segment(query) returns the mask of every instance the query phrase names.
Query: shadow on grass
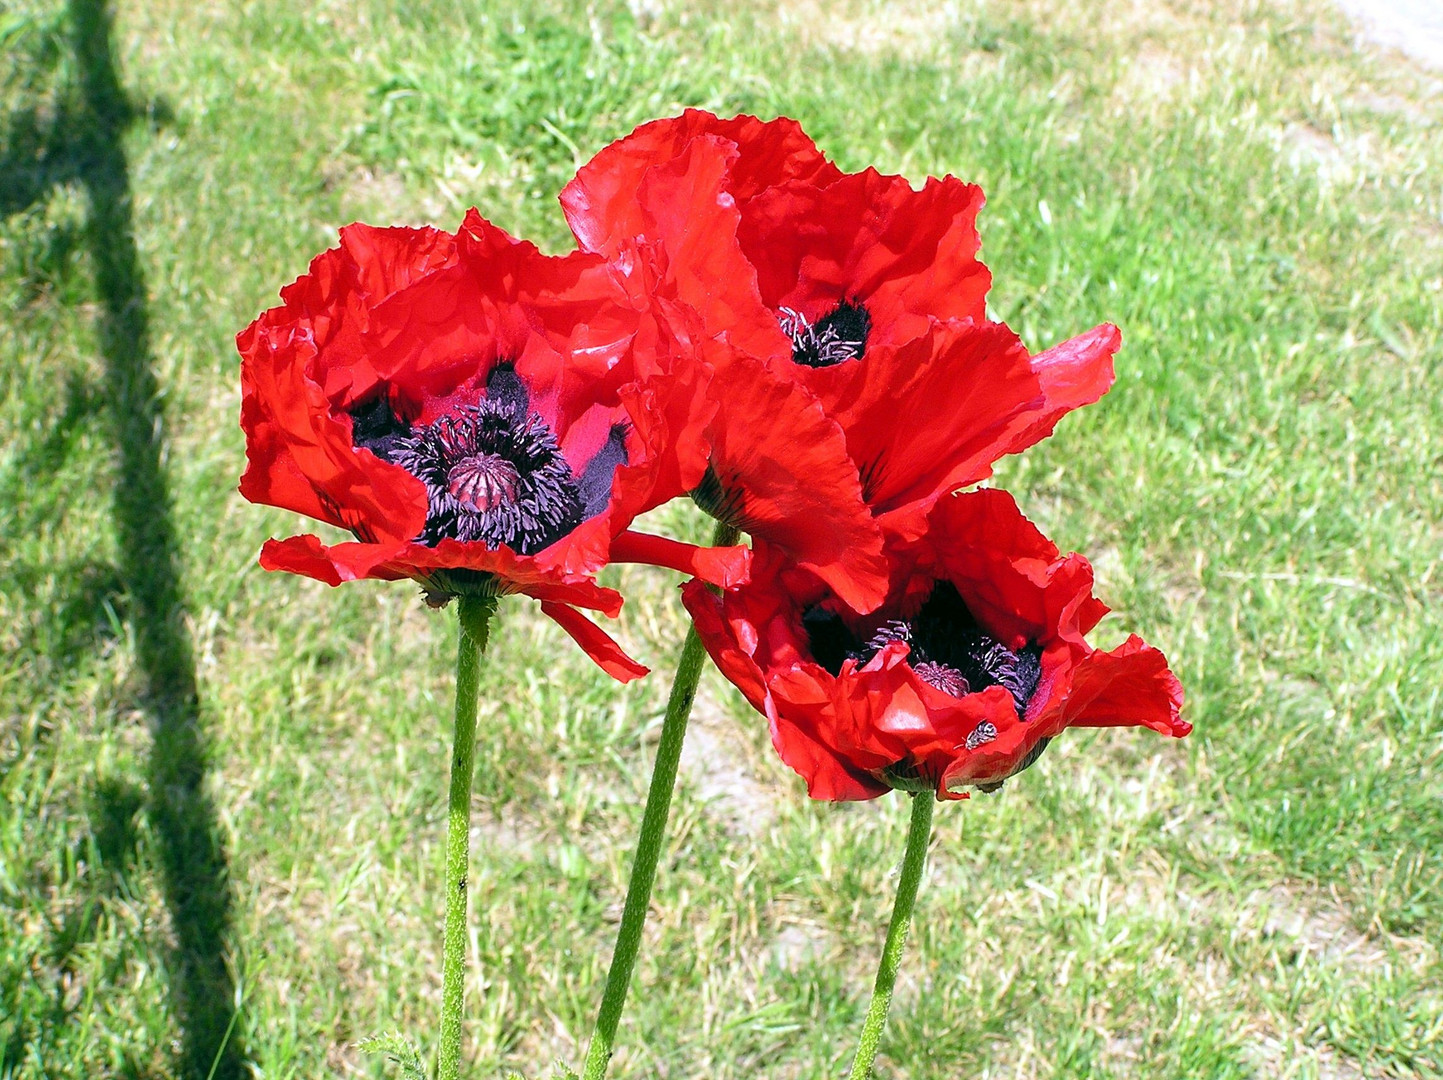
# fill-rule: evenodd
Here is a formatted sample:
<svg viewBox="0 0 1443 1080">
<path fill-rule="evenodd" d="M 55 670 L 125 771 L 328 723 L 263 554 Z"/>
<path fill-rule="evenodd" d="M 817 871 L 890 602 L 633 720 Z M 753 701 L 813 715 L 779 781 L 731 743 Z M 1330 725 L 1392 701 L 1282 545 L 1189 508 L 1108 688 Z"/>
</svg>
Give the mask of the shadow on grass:
<svg viewBox="0 0 1443 1080">
<path fill-rule="evenodd" d="M 119 82 L 112 50 L 111 23 L 105 0 L 68 0 L 67 16 L 74 85 L 63 87 L 59 106 L 48 110 L 23 108 L 7 120 L 0 172 L 0 212 L 11 214 L 46 199 L 57 184 L 77 183 L 88 199 L 88 213 L 83 238 L 93 268 L 98 305 L 97 332 L 105 370 L 102 392 L 108 406 L 118 463 L 113 501 L 119 578 L 129 599 L 128 620 L 134 632 L 144 710 L 153 736 L 145 808 L 158 847 L 175 944 L 166 958 L 175 1014 L 183 1033 L 181 1074 L 188 1079 L 240 1080 L 246 1061 L 236 1029 L 235 988 L 224 954 L 231 913 L 227 860 L 204 783 L 207 764 L 191 641 L 186 625 L 167 481 L 162 461 L 164 423 L 151 356 L 144 281 L 135 242 L 124 134 L 136 115 Z M 137 794 L 103 791 L 97 843 L 123 861 Z M 85 916 L 73 926 L 61 928 L 55 947 L 66 955 L 87 932 Z"/>
</svg>

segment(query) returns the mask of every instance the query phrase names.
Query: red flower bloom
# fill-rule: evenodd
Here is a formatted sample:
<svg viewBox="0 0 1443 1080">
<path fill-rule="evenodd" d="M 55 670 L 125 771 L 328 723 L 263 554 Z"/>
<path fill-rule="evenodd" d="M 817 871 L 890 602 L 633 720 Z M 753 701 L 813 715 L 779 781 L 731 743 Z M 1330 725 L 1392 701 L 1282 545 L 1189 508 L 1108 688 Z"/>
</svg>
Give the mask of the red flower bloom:
<svg viewBox="0 0 1443 1080">
<path fill-rule="evenodd" d="M 748 115 L 724 120 L 697 109 L 646 125 L 596 154 L 560 196 L 573 231 L 584 249 L 614 256 L 636 242 L 657 243 L 678 254 L 698 232 L 691 216 L 656 213 L 638 196 L 653 178 L 697 151 L 721 157 L 718 198 L 736 220 L 705 232 L 705 253 L 718 288 L 694 298 L 706 329 L 761 357 L 783 357 L 809 367 L 824 367 L 858 357 L 869 346 L 903 342 L 926 331 L 932 319 L 984 319 L 990 272 L 976 257 L 980 244 L 975 221 L 984 201 L 980 189 L 951 177 L 929 179 L 919 192 L 905 178 L 868 171 L 846 175 L 826 160 L 793 120 L 782 118 L 766 123 Z"/>
<path fill-rule="evenodd" d="M 708 472 L 694 498 L 710 512 L 787 552 L 832 585 L 839 598 L 861 612 L 877 606 L 886 591 L 882 533 L 916 536 L 938 497 L 986 478 L 995 460 L 1044 438 L 1065 412 L 1098 399 L 1113 382 L 1111 359 L 1121 341 L 1115 327 L 1103 326 L 1033 358 L 1006 326 L 986 322 L 984 298 L 991 277 L 977 258 L 980 190 L 949 177 L 914 190 L 905 179 L 867 172 L 845 176 L 828 163 L 791 120 L 721 119 L 691 110 L 679 118 L 649 124 L 598 153 L 561 195 L 569 220 L 582 245 L 634 266 L 662 264 L 672 321 L 716 369 L 711 392 L 719 407 L 709 427 Z"/>
<path fill-rule="evenodd" d="M 702 505 L 729 524 L 781 546 L 831 584 L 854 605 L 865 607 L 879 603 L 887 582 L 881 535 L 864 502 L 856 466 L 848 457 L 843 433 L 801 386 L 769 374 L 758 362 L 739 370 L 733 345 L 704 325 L 699 312 L 727 290 L 733 265 L 712 255 L 736 229 L 735 208 L 721 186 L 736 150 L 733 144 L 711 136 L 690 140 L 678 154 L 642 171 L 627 207 L 641 232 L 610 253 L 638 308 L 648 308 L 642 329 L 651 345 L 691 357 L 687 372 L 704 395 L 705 408 L 689 397 L 692 412 L 674 427 L 700 436 L 675 448 L 679 479 Z M 741 306 L 724 317 L 737 336 L 769 317 L 748 293 L 740 292 Z M 647 239 L 646 234 L 670 236 L 668 244 Z"/>
<path fill-rule="evenodd" d="M 708 650 L 722 671 L 770 721 L 773 742 L 784 760 L 805 778 L 812 798 L 836 800 L 871 798 L 897 786 L 956 798 L 967 785 L 989 790 L 1031 763 L 1051 739 L 1068 726 L 1144 726 L 1179 737 L 1191 729 L 1180 717 L 1182 691 L 1161 653 L 1134 637 L 1110 653 L 1093 650 L 1083 637 L 1108 610 L 1092 596 L 1092 569 L 1080 555 L 1063 556 L 1019 511 L 1007 492 L 983 490 L 944 499 L 932 512 L 925 535 L 893 558 L 893 588 L 885 606 L 868 617 L 846 608 L 813 576 L 791 566 L 775 552 L 758 549 L 750 584 L 717 596 L 696 582 L 684 588 L 684 599 Z"/>
<path fill-rule="evenodd" d="M 283 305 L 266 312 L 239 335 L 248 464 L 240 489 L 247 498 L 305 513 L 350 531 L 357 541 L 329 546 L 313 535 L 266 543 L 261 564 L 335 583 L 360 578 L 416 578 L 436 600 L 463 592 L 531 594 L 609 673 L 624 680 L 645 673 L 575 607 L 618 613 L 622 598 L 592 577 L 609 559 L 649 561 L 731 584 L 746 577 L 745 549 L 706 550 L 625 531 L 637 514 L 682 492 L 670 450 L 694 411 L 686 371 L 673 375 L 657 357 L 648 357 L 646 379 L 638 381 L 633 352 L 639 317 L 609 264 L 594 255 L 549 257 L 486 223 L 472 210 L 458 233 L 348 226 L 339 247 L 316 257 L 309 273 L 282 292 Z"/>
</svg>

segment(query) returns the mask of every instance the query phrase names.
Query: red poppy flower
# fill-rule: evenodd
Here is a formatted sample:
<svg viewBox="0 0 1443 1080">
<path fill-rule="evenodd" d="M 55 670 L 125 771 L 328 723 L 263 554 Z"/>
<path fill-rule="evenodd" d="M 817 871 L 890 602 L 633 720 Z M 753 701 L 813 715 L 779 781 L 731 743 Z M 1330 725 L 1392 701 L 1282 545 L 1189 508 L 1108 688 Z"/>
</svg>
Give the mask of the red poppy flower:
<svg viewBox="0 0 1443 1080">
<path fill-rule="evenodd" d="M 680 473 L 668 450 L 693 411 L 687 374 L 648 356 L 646 379 L 638 381 L 633 346 L 639 317 L 609 264 L 594 255 L 549 257 L 488 224 L 472 210 L 458 233 L 351 225 L 342 231 L 340 247 L 315 258 L 309 273 L 282 292 L 283 305 L 266 312 L 239 335 L 248 466 L 240 487 L 248 499 L 292 509 L 351 531 L 357 541 L 329 546 L 313 535 L 266 543 L 261 564 L 337 583 L 360 578 L 415 578 L 439 601 L 461 592 L 531 594 L 610 674 L 625 680 L 645 672 L 575 608 L 618 613 L 622 597 L 596 583 L 593 574 L 610 559 L 644 561 L 675 567 L 719 583 L 745 579 L 747 553 L 742 549 L 702 549 L 626 531 L 635 515 L 682 492 L 670 489 Z"/>
<path fill-rule="evenodd" d="M 1134 637 L 1109 653 L 1091 649 L 1083 637 L 1108 610 L 1092 594 L 1092 569 L 1080 555 L 1062 556 L 1001 490 L 983 490 L 946 498 L 934 508 L 924 537 L 893 558 L 893 588 L 885 606 L 867 617 L 846 609 L 818 579 L 759 546 L 750 584 L 718 596 L 696 583 L 684 588 L 684 599 L 705 645 L 720 669 L 770 721 L 773 741 L 783 759 L 805 779 L 812 798 L 836 800 L 871 798 L 893 788 L 936 791 L 939 797 L 962 798 L 968 785 L 990 790 L 1031 763 L 1053 737 L 1069 726 L 1143 726 L 1178 737 L 1191 728 L 1180 716 L 1183 693 L 1161 653 Z"/>
<path fill-rule="evenodd" d="M 887 585 L 881 533 L 864 502 L 856 466 L 848 456 L 843 433 L 802 386 L 773 375 L 758 363 L 741 370 L 731 341 L 705 327 L 699 313 L 703 304 L 722 311 L 716 298 L 728 289 L 732 265 L 710 256 L 720 238 L 736 234 L 736 208 L 721 187 L 736 152 L 734 145 L 713 136 L 690 140 L 678 155 L 644 171 L 629 207 L 642 232 L 673 237 L 667 244 L 637 236 L 610 254 L 637 307 L 648 310 L 641 329 L 650 349 L 689 356 L 690 365 L 675 364 L 704 396 L 671 395 L 692 411 L 671 426 L 698 437 L 674 448 L 679 480 L 691 489 L 696 500 L 721 520 L 785 548 L 855 605 L 866 608 L 879 602 Z M 736 294 L 743 304 L 725 318 L 739 333 L 769 316 L 744 292 Z"/>
<path fill-rule="evenodd" d="M 582 245 L 634 266 L 662 264 L 654 279 L 670 281 L 671 318 L 690 322 L 684 335 L 715 367 L 708 470 L 694 497 L 708 511 L 787 552 L 832 585 L 841 599 L 861 612 L 877 606 L 886 591 L 882 533 L 916 536 L 937 498 L 990 476 L 992 463 L 1043 438 L 1065 412 L 1096 400 L 1113 382 L 1111 359 L 1121 341 L 1115 327 L 1103 326 L 1033 358 L 1006 326 L 986 322 L 984 297 L 991 277 L 977 258 L 980 190 L 949 177 L 914 189 L 904 178 L 836 171 L 791 120 L 721 119 L 691 110 L 679 118 L 649 124 L 598 153 L 561 195 L 570 222 Z"/>
<path fill-rule="evenodd" d="M 976 218 L 984 202 L 980 189 L 951 177 L 931 178 L 918 191 L 903 177 L 882 175 L 873 169 L 846 175 L 827 161 L 792 119 L 764 122 L 747 115 L 725 120 L 697 109 L 646 125 L 598 153 L 563 191 L 560 199 L 582 248 L 613 256 L 640 240 L 678 251 L 699 232 L 690 216 L 653 213 L 637 196 L 654 175 L 701 148 L 724 157 L 725 174 L 718 178 L 722 202 L 736 214 L 735 226 L 704 232 L 706 260 L 728 271 L 714 275 L 718 288 L 697 300 L 704 326 L 758 356 L 782 356 L 809 367 L 825 367 L 860 355 L 870 345 L 902 342 L 925 331 L 932 319 L 983 319 L 990 274 L 979 260 Z"/>
</svg>

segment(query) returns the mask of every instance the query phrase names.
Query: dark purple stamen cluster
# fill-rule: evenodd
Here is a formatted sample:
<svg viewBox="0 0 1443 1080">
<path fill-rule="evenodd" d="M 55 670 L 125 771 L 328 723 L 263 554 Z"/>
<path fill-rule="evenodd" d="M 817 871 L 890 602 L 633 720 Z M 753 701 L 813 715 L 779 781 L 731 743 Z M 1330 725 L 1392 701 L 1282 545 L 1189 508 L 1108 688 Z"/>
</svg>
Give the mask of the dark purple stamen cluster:
<svg viewBox="0 0 1443 1080">
<path fill-rule="evenodd" d="M 1041 676 L 1041 649 L 1031 645 L 1013 652 L 981 628 L 951 583 L 939 582 L 917 614 L 910 619 L 885 622 L 865 642 L 852 633 L 837 615 L 817 606 L 803 614 L 815 660 L 835 674 L 848 657 L 863 665 L 890 642 L 905 641 L 910 647 L 908 663 L 921 679 L 945 693 L 958 697 L 999 684 L 1011 693 L 1019 715 L 1024 715 Z M 980 741 L 990 741 L 986 732 L 974 733 Z"/>
<path fill-rule="evenodd" d="M 443 417 L 398 442 L 393 460 L 425 484 L 429 500 L 428 517 L 418 542 L 433 546 L 443 538 L 508 546 L 523 554 L 534 554 L 574 529 L 583 520 L 579 485 L 547 424 L 539 417 L 514 411 L 504 400 L 488 398 Z"/>
<path fill-rule="evenodd" d="M 780 308 L 779 321 L 782 329 L 792 341 L 794 362 L 813 368 L 832 366 L 850 360 L 859 359 L 863 356 L 871 326 L 871 316 L 862 304 L 844 300 L 834 309 L 812 323 L 799 312 L 789 308 Z"/>
<path fill-rule="evenodd" d="M 627 463 L 626 425 L 613 425 L 606 441 L 578 477 L 562 453 L 556 435 L 542 418 L 529 412 L 529 392 L 511 364 L 498 364 L 488 377 L 484 399 L 460 407 L 427 426 L 412 426 L 395 415 L 386 392 L 352 410 L 353 443 L 410 472 L 425 485 L 428 497 L 428 519 L 416 542 L 432 546 L 447 538 L 496 546 L 505 545 L 522 554 L 536 554 L 606 508 L 611 498 L 615 469 Z"/>
</svg>

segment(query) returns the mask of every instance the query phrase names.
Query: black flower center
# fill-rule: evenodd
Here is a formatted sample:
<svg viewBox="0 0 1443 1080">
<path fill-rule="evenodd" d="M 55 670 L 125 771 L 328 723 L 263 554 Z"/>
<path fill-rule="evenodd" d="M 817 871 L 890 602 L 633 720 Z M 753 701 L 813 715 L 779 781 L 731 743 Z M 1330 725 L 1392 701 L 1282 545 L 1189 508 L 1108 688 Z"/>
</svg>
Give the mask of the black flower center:
<svg viewBox="0 0 1443 1080">
<path fill-rule="evenodd" d="M 608 507 L 617 466 L 627 464 L 626 425 L 613 425 L 606 441 L 578 477 L 561 451 L 557 437 L 542 417 L 529 413 L 529 393 L 511 364 L 499 364 L 489 375 L 484 398 L 460 407 L 431 424 L 413 426 L 396 417 L 386 393 L 352 410 L 353 443 L 408 471 L 425 485 L 428 498 L 427 520 L 415 541 L 432 547 L 444 538 L 506 546 L 525 556 L 537 553 Z"/>
<path fill-rule="evenodd" d="M 384 385 L 377 396 L 352 407 L 349 414 L 352 420 L 352 441 L 354 446 L 368 449 L 384 461 L 392 461 L 396 440 L 410 433 L 410 424 L 395 413 Z"/>
<path fill-rule="evenodd" d="M 852 632 L 837 615 L 820 607 L 810 608 L 803 617 L 815 660 L 834 674 L 839 673 L 843 662 L 850 657 L 862 666 L 892 641 L 905 641 L 910 647 L 908 663 L 922 680 L 947 694 L 958 697 L 1000 685 L 1012 695 L 1019 717 L 1025 714 L 1041 675 L 1041 649 L 1030 644 L 1014 652 L 986 632 L 976 621 L 951 583 L 939 581 L 918 613 L 910 619 L 884 622 L 865 642 Z M 996 733 L 979 730 L 968 738 L 969 750 L 996 737 Z"/>
<path fill-rule="evenodd" d="M 779 323 L 792 342 L 794 362 L 813 368 L 826 367 L 863 357 L 871 325 L 871 316 L 862 304 L 845 300 L 813 323 L 799 312 L 789 308 L 780 308 Z"/>
</svg>

